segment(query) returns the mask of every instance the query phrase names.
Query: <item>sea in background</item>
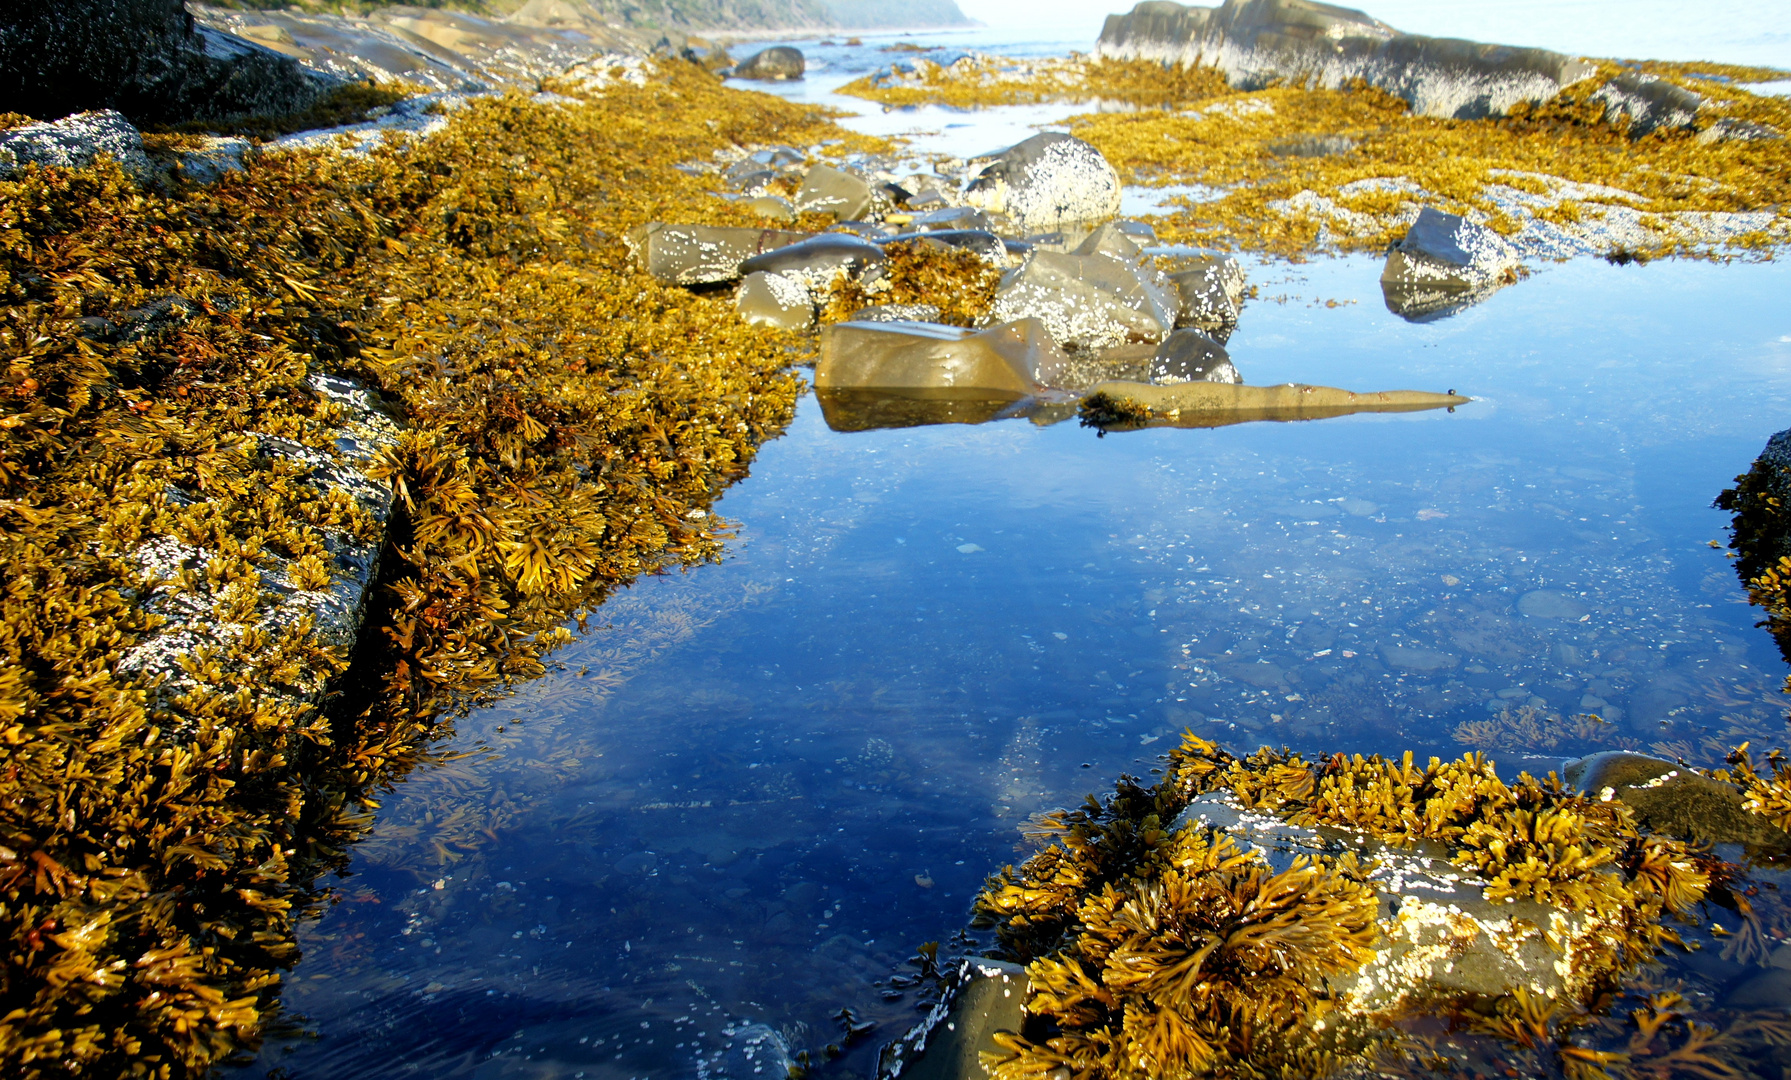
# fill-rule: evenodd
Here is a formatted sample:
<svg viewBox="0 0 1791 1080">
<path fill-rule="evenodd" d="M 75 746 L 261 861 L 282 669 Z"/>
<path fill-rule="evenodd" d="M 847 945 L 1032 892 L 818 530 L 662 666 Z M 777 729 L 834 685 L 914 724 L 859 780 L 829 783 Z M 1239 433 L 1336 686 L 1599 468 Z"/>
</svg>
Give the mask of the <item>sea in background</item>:
<svg viewBox="0 0 1791 1080">
<path fill-rule="evenodd" d="M 1782 732 L 1784 666 L 1719 549 L 1727 520 L 1709 504 L 1791 414 L 1791 269 L 1772 263 L 1541 264 L 1529 278 L 1451 319 L 1408 324 L 1381 303 L 1378 259 L 1347 257 L 1298 264 L 1245 260 L 1257 291 L 1228 347 L 1247 382 L 1459 390 L 1476 400 L 1455 411 L 1113 434 L 1020 420 L 846 433 L 831 431 L 813 397 L 715 509 L 739 527 L 724 564 L 643 580 L 602 609 L 546 677 L 456 723 L 444 756 L 391 791 L 325 915 L 302 930 L 303 956 L 285 995 L 301 1034 L 274 1041 L 244 1075 L 779 1079 L 783 1053 L 840 1041 L 842 1008 L 878 1027 L 831 1068 L 863 1077 L 875 1046 L 914 1022 L 914 997 L 888 981 L 922 942 L 954 939 L 985 876 L 1031 850 L 1021 831 L 1033 816 L 1149 771 L 1187 728 L 1241 751 L 1267 741 L 1313 752 L 1460 754 L 1463 726 L 1524 716 L 1599 715 L 1607 744 L 1692 748 L 1743 723 Z M 869 38 L 857 48 L 806 41 L 811 78 L 765 90 L 850 109 L 861 131 L 913 134 L 917 152 L 963 155 L 997 148 L 1074 113 L 1073 105 L 985 111 L 887 110 L 831 91 L 895 56 L 879 49 L 899 38 L 1018 56 L 1062 54 L 1092 39 L 987 28 Z M 1546 770 L 1587 745 L 1495 749 L 1503 771 Z M 1638 24 L 1663 4 L 1626 4 Z"/>
</svg>

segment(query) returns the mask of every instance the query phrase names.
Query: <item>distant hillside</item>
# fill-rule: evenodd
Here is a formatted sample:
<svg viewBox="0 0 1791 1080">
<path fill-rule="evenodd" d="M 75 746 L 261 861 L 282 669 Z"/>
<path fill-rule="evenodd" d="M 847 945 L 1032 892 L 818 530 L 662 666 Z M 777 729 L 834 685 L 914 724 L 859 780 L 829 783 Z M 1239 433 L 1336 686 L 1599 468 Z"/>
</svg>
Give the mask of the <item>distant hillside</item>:
<svg viewBox="0 0 1791 1080">
<path fill-rule="evenodd" d="M 413 0 L 412 6 L 458 10 L 496 19 L 521 13 L 520 20 L 533 25 L 575 26 L 587 22 L 656 30 L 716 30 L 908 27 L 971 25 L 954 0 Z M 213 6 L 243 9 L 275 9 L 295 7 L 314 12 L 364 12 L 382 5 L 345 0 L 210 0 Z"/>
</svg>

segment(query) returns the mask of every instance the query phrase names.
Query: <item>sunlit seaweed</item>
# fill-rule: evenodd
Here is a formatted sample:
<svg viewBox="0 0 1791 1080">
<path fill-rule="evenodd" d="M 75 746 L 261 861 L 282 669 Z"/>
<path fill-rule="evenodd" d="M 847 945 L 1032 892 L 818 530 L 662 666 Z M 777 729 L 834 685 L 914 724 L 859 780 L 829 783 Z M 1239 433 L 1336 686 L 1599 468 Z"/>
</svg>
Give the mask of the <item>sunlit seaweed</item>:
<svg viewBox="0 0 1791 1080">
<path fill-rule="evenodd" d="M 801 106 L 728 90 L 692 65 L 673 64 L 641 88 L 619 85 L 572 107 L 540 105 L 518 96 L 471 102 L 439 136 L 351 157 L 311 152 L 268 155 L 209 187 L 140 188 L 110 164 L 79 172 L 29 169 L 0 186 L 0 285 L 8 366 L 0 422 L 4 669 L 0 669 L 0 926 L 7 954 L 0 982 L 0 1064 L 10 1076 L 195 1074 L 256 1042 L 276 1007 L 281 970 L 296 961 L 295 921 L 320 898 L 313 882 L 370 823 L 380 788 L 422 755 L 433 715 L 540 669 L 544 653 L 570 636 L 563 624 L 635 576 L 714 557 L 725 534 L 706 508 L 789 418 L 797 389 L 789 335 L 740 323 L 725 300 L 660 286 L 630 268 L 616 236 L 653 217 L 746 223 L 673 165 L 732 144 L 811 141 L 844 134 Z M 378 388 L 408 430 L 377 471 L 398 490 L 405 511 L 385 573 L 391 602 L 376 613 L 364 684 L 379 693 L 323 709 L 269 697 L 297 672 L 340 673 L 351 659 L 293 629 L 270 651 L 284 667 L 244 669 L 248 649 L 187 664 L 196 688 L 173 697 L 119 667 L 120 654 L 156 628 L 135 598 L 150 586 L 213 598 L 220 617 L 248 621 L 277 601 L 256 583 L 276 557 L 327 574 L 323 531 L 366 533 L 360 508 L 326 497 L 256 445 L 275 435 L 329 456 L 340 409 L 308 388 L 312 372 L 354 373 Z M 127 556 L 152 537 L 175 537 L 213 552 L 211 563 L 161 584 L 144 581 Z M 189 302 L 185 320 L 132 341 L 94 332 L 170 294 Z"/>
<path fill-rule="evenodd" d="M 1170 757 L 1163 780 L 1151 789 L 1123 777 L 1114 796 L 1042 818 L 1037 835 L 1049 843 L 1023 865 L 992 877 L 978 900 L 979 921 L 995 925 L 1003 953 L 1026 964 L 1036 992 L 1028 1007 L 1058 1033 L 1040 1042 L 1002 1036 L 1003 1056 L 989 1061 L 998 1080 L 1042 1077 L 1064 1068 L 1074 1077 L 1327 1075 L 1352 1055 L 1408 1052 L 1363 1036 L 1348 1046 L 1314 1022 L 1330 1005 L 1326 978 L 1358 969 L 1375 943 L 1373 894 L 1350 855 L 1271 874 L 1264 863 L 1199 828 L 1171 832 L 1166 826 L 1198 795 L 1223 790 L 1248 809 L 1271 812 L 1299 825 L 1341 827 L 1394 843 L 1441 842 L 1456 865 L 1485 881 L 1487 900 L 1526 899 L 1598 916 L 1617 929 L 1573 959 L 1594 986 L 1609 985 L 1681 940 L 1666 919 L 1690 919 L 1711 886 L 1711 875 L 1694 851 L 1676 840 L 1643 834 L 1621 801 L 1596 801 L 1527 774 L 1507 785 L 1478 754 L 1447 763 L 1336 756 L 1315 762 L 1267 748 L 1240 759 L 1189 733 Z M 1491 1032 L 1518 1039 L 1538 1003 L 1515 997 L 1477 1005 Z M 1579 1059 L 1570 1047 L 1559 1052 L 1557 1068 Z"/>
<path fill-rule="evenodd" d="M 976 326 L 992 307 L 1001 272 L 970 250 L 922 242 L 894 242 L 883 247 L 887 257 L 882 278 L 868 284 L 846 275 L 831 288 L 820 321 L 827 323 L 843 321 L 868 304 L 927 304 L 940 308 L 939 322 L 964 327 Z"/>
<path fill-rule="evenodd" d="M 872 75 L 844 84 L 838 92 L 893 106 L 936 105 L 971 108 L 1063 101 L 1075 102 L 1102 101 L 1138 107 L 1158 107 L 1184 104 L 1230 92 L 1224 77 L 1213 68 L 1165 66 L 1152 61 L 1073 58 L 1016 60 L 992 56 L 967 59 L 947 68 L 925 58 L 910 62 L 916 73 L 897 85 L 876 86 Z"/>
</svg>

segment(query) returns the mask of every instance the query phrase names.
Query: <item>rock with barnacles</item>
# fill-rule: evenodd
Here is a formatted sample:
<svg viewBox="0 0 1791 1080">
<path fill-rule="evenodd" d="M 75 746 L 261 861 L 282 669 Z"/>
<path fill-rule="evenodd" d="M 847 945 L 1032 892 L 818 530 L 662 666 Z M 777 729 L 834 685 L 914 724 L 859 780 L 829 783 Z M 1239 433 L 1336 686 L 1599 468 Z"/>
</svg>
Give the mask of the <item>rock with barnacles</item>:
<svg viewBox="0 0 1791 1080">
<path fill-rule="evenodd" d="M 1241 377 L 1225 349 L 1211 338 L 1197 329 L 1186 328 L 1173 331 L 1162 343 L 1153 359 L 1150 370 L 1151 382 L 1161 384 L 1200 382 L 1241 384 Z"/>
<path fill-rule="evenodd" d="M 1021 398 L 1035 393 L 1041 383 L 1049 383 L 1065 358 L 1039 320 L 1023 318 L 981 330 L 912 322 L 841 323 L 824 328 L 814 377 L 816 389 L 867 389 L 958 393 L 988 398 Z"/>
<path fill-rule="evenodd" d="M 962 229 L 899 234 L 888 238 L 885 243 L 900 242 L 943 249 L 962 249 L 974 252 L 986 262 L 998 268 L 1005 268 L 1011 265 L 1008 244 L 993 232 L 979 229 Z"/>
<path fill-rule="evenodd" d="M 845 233 L 826 233 L 756 255 L 740 263 L 740 273 L 770 272 L 802 285 L 817 299 L 835 283 L 846 277 L 862 278 L 873 275 L 887 260 L 882 248 L 875 243 Z"/>
<path fill-rule="evenodd" d="M 1213 330 L 1235 324 L 1238 317 L 1238 303 L 1241 298 L 1243 280 L 1235 259 L 1227 257 L 1197 260 L 1188 268 L 1171 272 L 1166 276 L 1176 291 L 1177 303 L 1176 325 Z"/>
<path fill-rule="evenodd" d="M 0 179 L 12 175 L 20 166 L 31 164 L 72 169 L 89 167 L 102 156 L 113 158 L 128 174 L 141 178 L 148 174 L 149 166 L 140 132 L 120 113 L 114 110 L 101 110 L 68 116 L 54 122 L 25 124 L 0 133 Z"/>
<path fill-rule="evenodd" d="M 1059 344 L 1070 349 L 1101 350 L 1131 343 L 1158 343 L 1175 327 L 1179 304 L 1172 286 L 1161 272 L 1146 264 L 1101 254 L 1073 255 L 1034 249 L 1003 282 L 991 309 L 992 322 L 1030 317 L 1042 320 Z"/>
<path fill-rule="evenodd" d="M 1389 253 L 1380 279 L 1388 309 L 1411 321 L 1422 322 L 1442 318 L 1477 302 L 1516 279 L 1517 257 L 1510 245 L 1489 229 L 1462 218 L 1426 207 Z"/>
<path fill-rule="evenodd" d="M 949 993 L 900 1039 L 883 1047 L 878 1059 L 877 1076 L 883 1080 L 971 1080 L 987 1075 L 980 1062 L 982 1053 L 1004 1054 L 993 1038 L 1000 1031 L 1019 1032 L 1025 1023 L 1024 1006 L 1031 984 L 1022 965 L 976 956 L 963 958 L 951 974 Z"/>
<path fill-rule="evenodd" d="M 795 206 L 799 211 L 829 213 L 839 220 L 850 220 L 859 218 L 872 208 L 876 201 L 876 196 L 871 185 L 864 179 L 849 172 L 826 165 L 815 165 L 806 173 L 802 186 L 795 199 Z"/>
<path fill-rule="evenodd" d="M 1641 823 L 1653 832 L 1712 843 L 1734 843 L 1761 850 L 1791 850 L 1791 837 L 1759 815 L 1747 811 L 1741 790 L 1671 761 L 1623 751 L 1609 751 L 1569 761 L 1562 766 L 1562 779 L 1586 794 L 1605 799 L 1615 798 L 1632 807 Z"/>
<path fill-rule="evenodd" d="M 734 78 L 768 81 L 783 81 L 803 78 L 806 66 L 805 57 L 800 50 L 786 46 L 776 46 L 754 54 L 727 71 L 727 75 Z"/>
<path fill-rule="evenodd" d="M 946 230 L 993 230 L 993 223 L 986 213 L 974 207 L 946 207 L 912 215 L 905 227 L 906 231 L 916 232 Z"/>
<path fill-rule="evenodd" d="M 631 251 L 647 272 L 662 282 L 683 285 L 709 284 L 736 280 L 741 274 L 741 263 L 757 255 L 787 246 L 808 238 L 811 233 L 769 229 L 682 225 L 653 222 L 635 229 L 626 238 Z"/>
<path fill-rule="evenodd" d="M 1702 96 L 1659 77 L 1638 72 L 1629 72 L 1613 78 L 1591 95 L 1591 100 L 1604 105 L 1604 119 L 1635 138 L 1663 129 L 1692 129 L 1703 102 Z"/>
<path fill-rule="evenodd" d="M 980 209 L 1006 217 L 1020 234 L 1046 232 L 1070 225 L 1098 222 L 1117 215 L 1121 201 L 1121 185 L 1116 171 L 1092 145 L 1064 133 L 1044 132 L 990 156 L 991 160 L 965 190 L 965 201 Z"/>
<path fill-rule="evenodd" d="M 795 330 L 806 329 L 813 325 L 815 318 L 815 303 L 809 288 L 803 283 L 777 273 L 756 271 L 745 275 L 736 294 L 736 306 L 739 314 L 745 322 Z"/>
</svg>

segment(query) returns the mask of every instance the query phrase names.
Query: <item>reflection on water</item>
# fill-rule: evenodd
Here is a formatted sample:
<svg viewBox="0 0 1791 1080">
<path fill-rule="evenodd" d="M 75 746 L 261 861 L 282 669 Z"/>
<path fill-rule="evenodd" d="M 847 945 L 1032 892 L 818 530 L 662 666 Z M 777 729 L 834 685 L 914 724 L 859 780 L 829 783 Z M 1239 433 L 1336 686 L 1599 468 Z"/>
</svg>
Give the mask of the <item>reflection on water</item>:
<svg viewBox="0 0 1791 1080">
<path fill-rule="evenodd" d="M 1553 267 L 1445 323 L 1409 325 L 1374 304 L 1379 263 L 1353 258 L 1301 266 L 1286 304 L 1254 303 L 1231 344 L 1259 382 L 1453 386 L 1480 399 L 1463 411 L 1097 437 L 1074 424 L 957 424 L 838 434 L 813 400 L 719 507 L 741 526 L 728 564 L 646 582 L 603 609 L 557 672 L 461 722 L 449 746 L 468 753 L 392 791 L 333 908 L 308 930 L 288 1000 L 315 1033 L 264 1054 L 294 1077 L 434 1075 L 597 1077 L 774 1076 L 780 1043 L 815 1050 L 840 1038 L 834 1015 L 846 1005 L 890 1035 L 909 1024 L 915 1002 L 884 982 L 917 946 L 961 927 L 979 881 L 1016 854 L 1026 819 L 1149 768 L 1185 726 L 1239 750 L 1267 740 L 1303 749 L 1451 754 L 1484 745 L 1508 772 L 1594 749 L 1632 745 L 1701 760 L 1735 740 L 1783 741 L 1782 667 L 1712 540 L 1725 522 L 1708 504 L 1787 416 L 1790 271 L 1772 264 Z M 865 1050 L 852 1049 L 841 1066 L 862 1074 Z"/>
</svg>

